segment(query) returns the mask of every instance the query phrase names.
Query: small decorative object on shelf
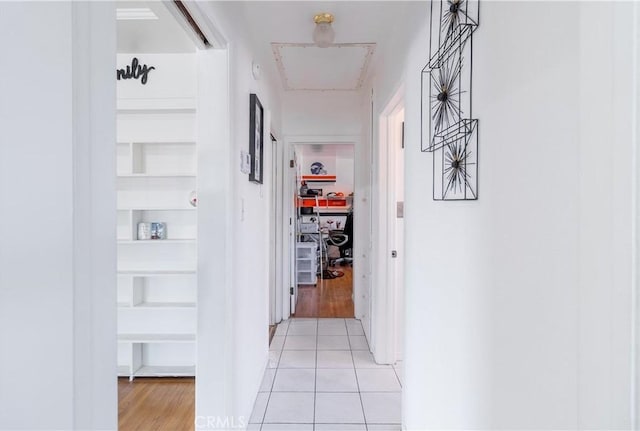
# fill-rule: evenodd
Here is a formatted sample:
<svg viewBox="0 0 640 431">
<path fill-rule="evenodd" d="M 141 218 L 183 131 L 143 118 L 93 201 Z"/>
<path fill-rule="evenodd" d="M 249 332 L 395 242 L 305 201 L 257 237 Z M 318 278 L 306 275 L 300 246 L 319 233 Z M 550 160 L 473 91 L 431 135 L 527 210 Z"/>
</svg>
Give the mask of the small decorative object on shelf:
<svg viewBox="0 0 640 431">
<path fill-rule="evenodd" d="M 165 223 L 157 222 L 152 222 L 151 225 L 151 239 L 154 240 L 159 240 L 166 239 L 166 227 Z"/>
<path fill-rule="evenodd" d="M 166 224 L 161 222 L 139 222 L 137 226 L 137 240 L 153 240 L 166 239 Z"/>
<path fill-rule="evenodd" d="M 477 182 L 478 120 L 472 117 L 472 44 L 473 34 L 479 24 L 479 0 L 431 0 L 430 40 L 429 60 L 422 70 L 422 93 L 421 146 L 422 152 L 433 152 L 433 200 L 476 200 L 478 196 Z"/>
<path fill-rule="evenodd" d="M 150 240 L 151 238 L 151 223 L 145 222 L 139 222 L 137 226 L 137 239 L 140 240 Z"/>
<path fill-rule="evenodd" d="M 318 161 L 311 163 L 310 170 L 311 174 L 316 175 L 327 175 L 327 171 L 323 163 Z"/>
</svg>

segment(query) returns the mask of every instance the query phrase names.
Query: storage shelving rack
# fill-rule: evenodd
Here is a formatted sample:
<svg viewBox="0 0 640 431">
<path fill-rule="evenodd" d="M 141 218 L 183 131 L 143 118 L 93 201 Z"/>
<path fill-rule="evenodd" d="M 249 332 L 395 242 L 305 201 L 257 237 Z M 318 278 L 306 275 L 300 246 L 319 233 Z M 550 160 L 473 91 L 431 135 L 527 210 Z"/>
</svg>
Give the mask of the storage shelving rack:
<svg viewBox="0 0 640 431">
<path fill-rule="evenodd" d="M 191 194 L 196 191 L 197 159 L 195 129 L 195 108 L 159 109 L 151 108 L 145 109 L 118 109 L 117 174 L 118 224 L 117 228 L 118 254 L 118 375 L 132 378 L 140 376 L 195 376 L 195 365 L 197 275 L 197 209 L 190 204 Z M 137 225 L 143 222 L 163 222 L 166 226 L 166 239 L 137 240 Z"/>
</svg>

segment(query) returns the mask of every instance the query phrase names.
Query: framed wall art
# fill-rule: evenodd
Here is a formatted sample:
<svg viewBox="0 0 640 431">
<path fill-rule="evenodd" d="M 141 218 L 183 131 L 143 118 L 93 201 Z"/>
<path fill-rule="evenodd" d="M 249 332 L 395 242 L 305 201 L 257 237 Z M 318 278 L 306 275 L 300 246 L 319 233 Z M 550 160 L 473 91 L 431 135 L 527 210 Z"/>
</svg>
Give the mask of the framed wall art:
<svg viewBox="0 0 640 431">
<path fill-rule="evenodd" d="M 249 181 L 260 184 L 263 184 L 263 170 L 264 166 L 263 159 L 263 151 L 264 144 L 263 140 L 264 132 L 264 109 L 256 94 L 251 93 L 250 96 L 250 117 L 249 140 L 249 151 L 251 163 L 250 166 Z"/>
</svg>

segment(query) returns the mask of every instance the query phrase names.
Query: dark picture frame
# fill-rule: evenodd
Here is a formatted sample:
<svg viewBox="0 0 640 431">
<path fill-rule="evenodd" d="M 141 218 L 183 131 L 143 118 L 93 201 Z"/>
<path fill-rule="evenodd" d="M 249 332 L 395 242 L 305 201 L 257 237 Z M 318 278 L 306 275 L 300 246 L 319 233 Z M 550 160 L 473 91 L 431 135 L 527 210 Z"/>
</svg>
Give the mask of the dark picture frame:
<svg viewBox="0 0 640 431">
<path fill-rule="evenodd" d="M 249 181 L 260 184 L 263 184 L 264 162 L 263 164 L 264 144 L 264 109 L 256 94 L 250 93 L 250 106 L 249 151 L 251 162 L 249 177 Z"/>
</svg>

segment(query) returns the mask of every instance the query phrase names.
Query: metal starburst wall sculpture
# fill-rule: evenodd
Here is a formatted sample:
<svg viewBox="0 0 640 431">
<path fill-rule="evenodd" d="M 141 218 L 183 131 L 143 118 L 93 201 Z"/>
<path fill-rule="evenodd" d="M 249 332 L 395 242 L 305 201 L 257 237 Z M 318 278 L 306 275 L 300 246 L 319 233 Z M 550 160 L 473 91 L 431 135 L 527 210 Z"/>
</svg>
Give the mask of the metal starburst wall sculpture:
<svg viewBox="0 0 640 431">
<path fill-rule="evenodd" d="M 436 132 L 441 131 L 450 125 L 457 123 L 461 117 L 459 82 L 460 74 L 462 65 L 460 61 L 453 63 L 446 62 L 441 68 L 435 70 L 438 71 L 431 75 L 432 89 L 431 103 L 432 121 L 434 121 L 434 127 Z"/>
<path fill-rule="evenodd" d="M 467 14 L 467 0 L 448 0 L 445 5 L 442 17 L 443 28 L 445 28 L 446 38 L 451 38 L 461 23 L 473 21 L 472 17 Z M 477 24 L 477 20 L 473 22 Z"/>
<path fill-rule="evenodd" d="M 429 61 L 422 70 L 422 151 L 434 153 L 434 168 L 433 199 L 438 200 L 477 200 L 477 167 L 478 121 L 472 115 L 472 34 L 478 26 L 479 6 L 478 0 L 432 0 L 431 7 L 430 46 Z"/>
<path fill-rule="evenodd" d="M 474 197 L 474 192 L 469 183 L 470 175 L 468 170 L 476 164 L 472 160 L 472 153 L 467 147 L 462 140 L 449 144 L 444 147 L 444 167 L 442 175 L 444 176 L 445 190 L 444 195 L 463 193 L 465 188 L 469 188 Z"/>
</svg>

